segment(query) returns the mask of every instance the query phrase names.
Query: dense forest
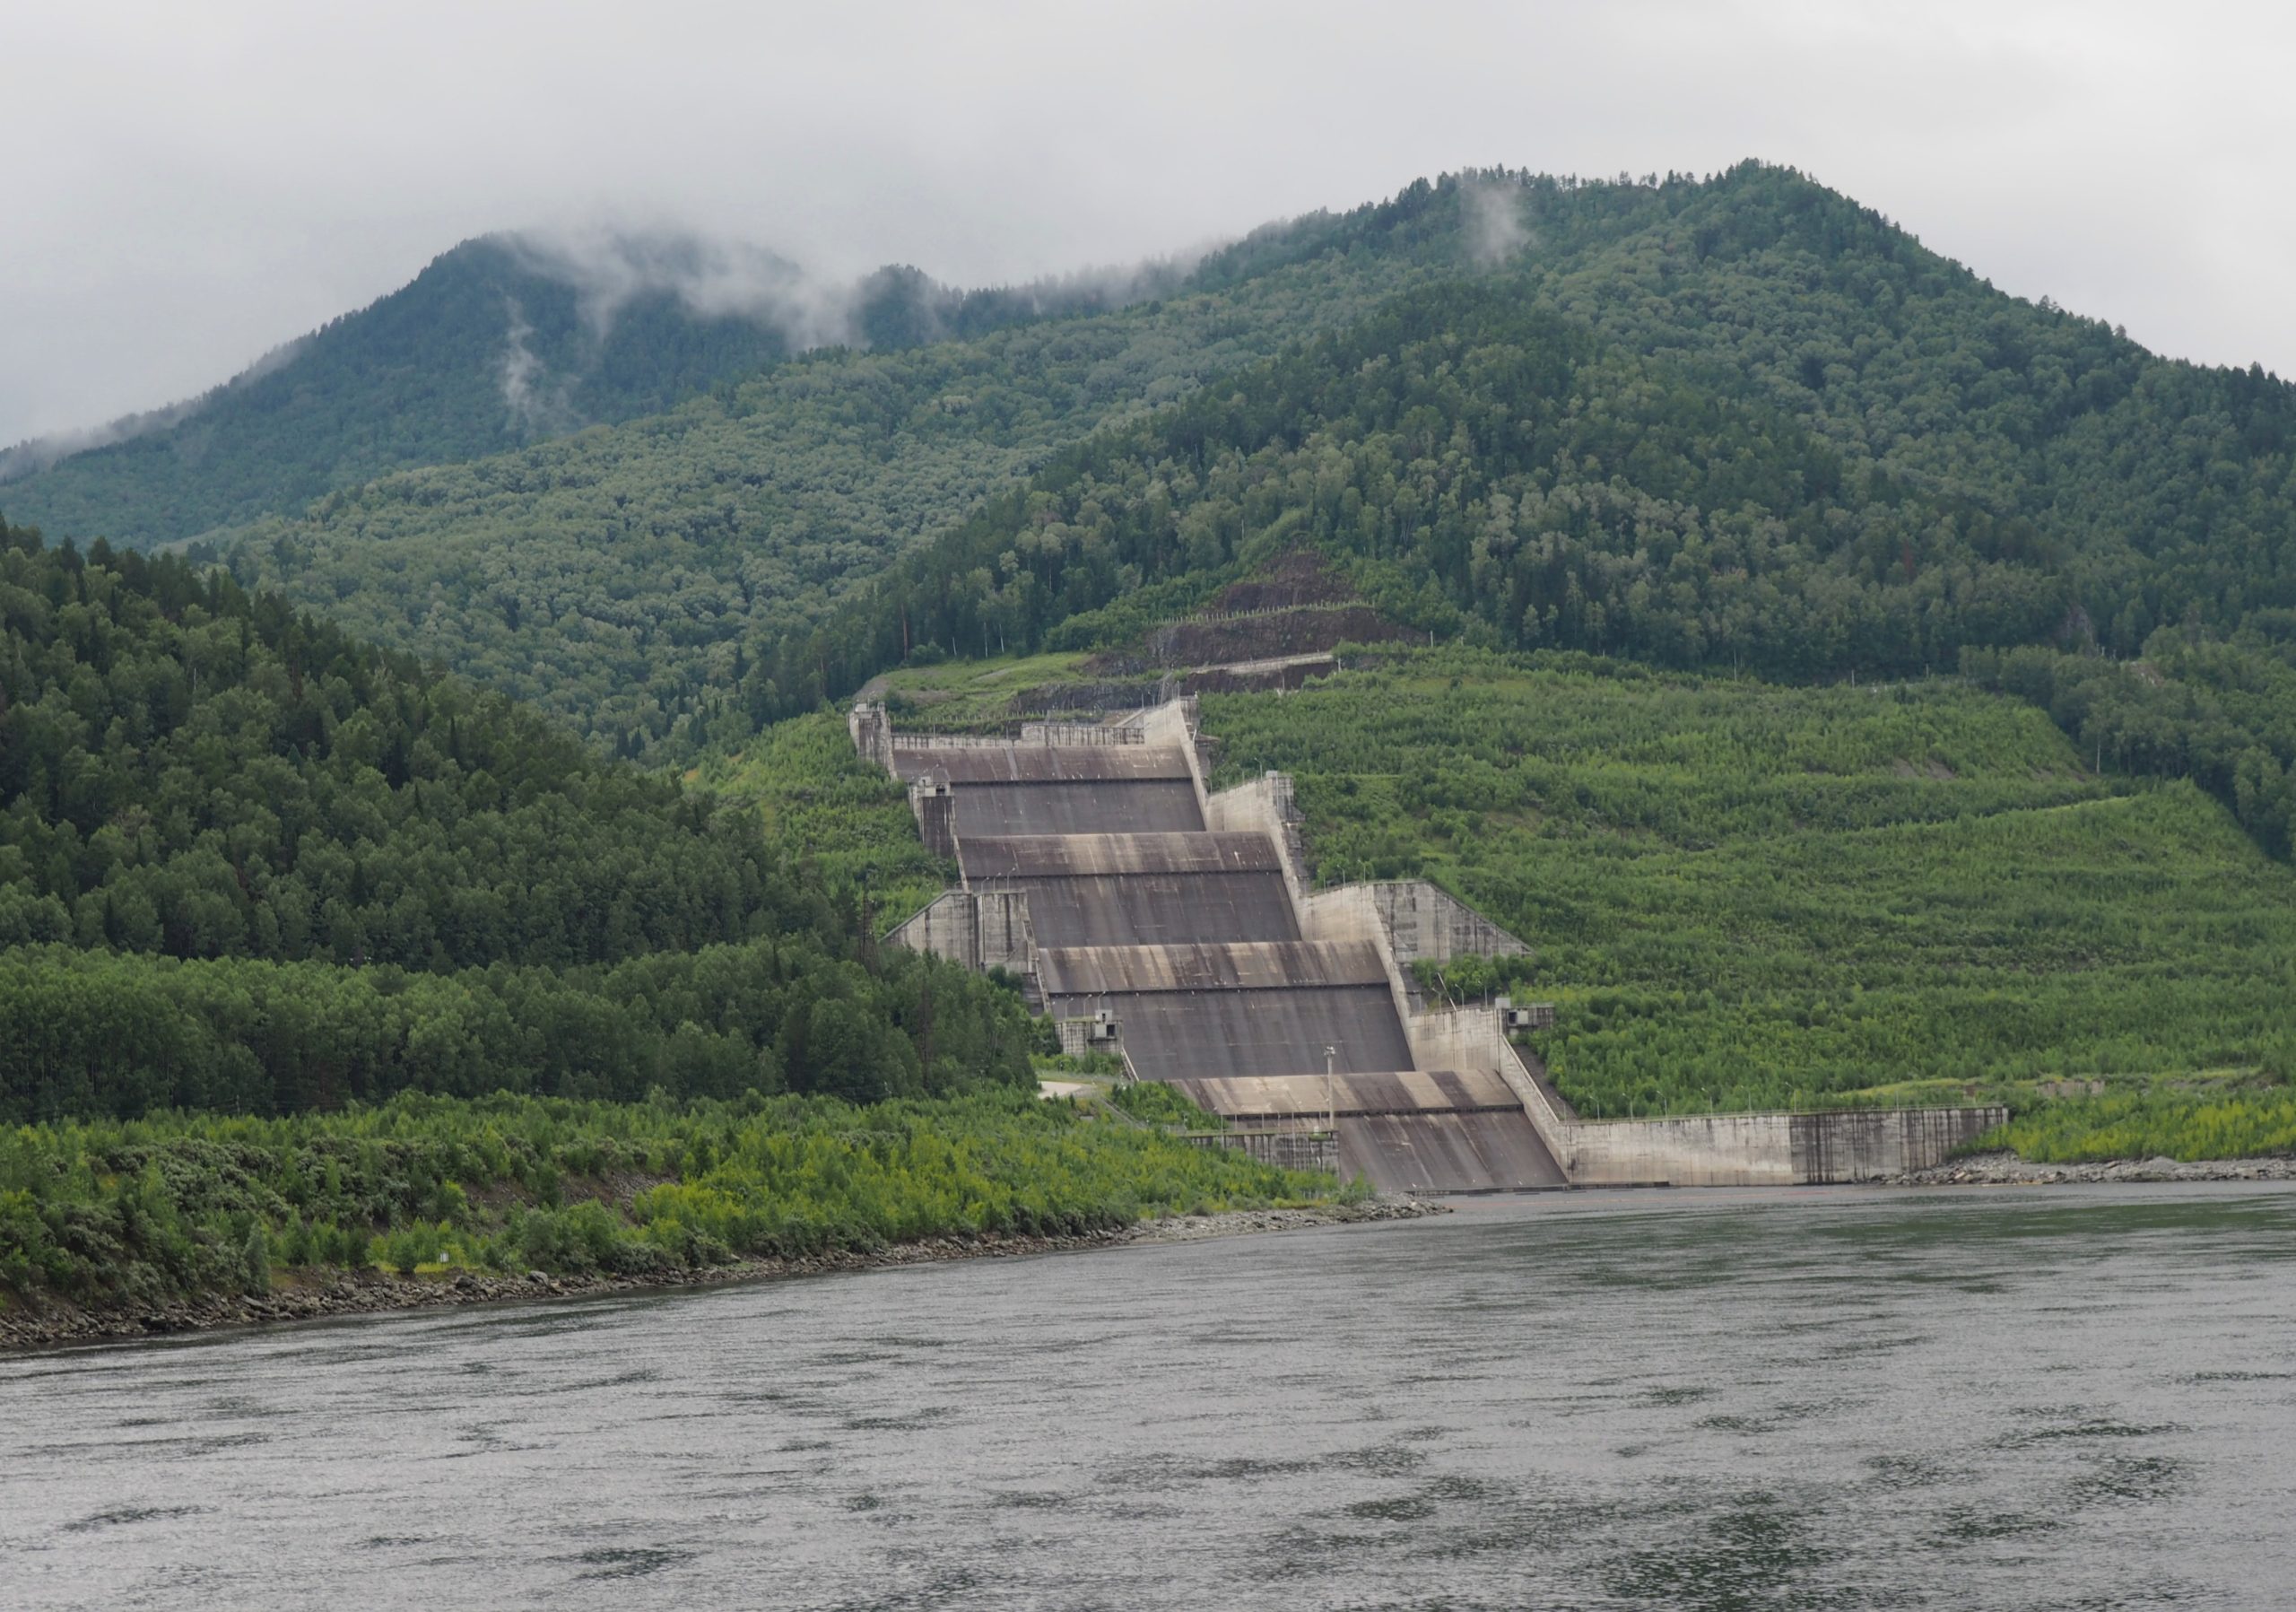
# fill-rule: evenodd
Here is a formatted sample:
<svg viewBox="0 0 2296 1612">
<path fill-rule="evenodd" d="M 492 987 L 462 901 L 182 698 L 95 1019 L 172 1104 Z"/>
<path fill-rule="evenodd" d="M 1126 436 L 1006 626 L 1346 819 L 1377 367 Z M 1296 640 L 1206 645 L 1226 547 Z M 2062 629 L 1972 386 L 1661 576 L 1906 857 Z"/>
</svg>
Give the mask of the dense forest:
<svg viewBox="0 0 2296 1612">
<path fill-rule="evenodd" d="M 1034 1032 L 1012 992 L 924 958 L 881 957 L 850 887 L 770 845 L 752 815 L 604 758 L 533 713 L 352 638 L 178 558 L 45 547 L 32 532 L 6 529 L 0 561 L 0 1122 L 179 1106 L 275 1114 L 413 1089 L 473 1094 L 497 1089 L 611 1097 L 793 1090 L 867 1099 L 1025 1078 Z"/>
<path fill-rule="evenodd" d="M 1716 186 L 1659 186 L 1680 204 L 1662 222 L 1566 270 L 1544 265 L 1405 291 L 1348 329 L 1319 337 L 1138 423 L 1104 431 L 909 556 L 819 625 L 759 643 L 738 693 L 707 708 L 709 731 L 777 719 L 924 651 L 981 655 L 1112 643 L 1299 543 L 1348 563 L 1364 594 L 1411 625 L 1492 649 L 1558 648 L 1796 680 L 1909 677 L 1958 667 L 1965 652 L 2038 648 L 2080 659 L 2016 658 L 2015 681 L 2128 765 L 2202 779 L 2266 844 L 2285 852 L 2295 757 L 2281 694 L 2296 660 L 2296 390 L 2269 376 L 2160 362 L 2101 325 L 2006 300 L 1860 210 L 1790 174 L 1749 168 Z M 2108 662 L 2144 654 L 2147 668 L 2121 678 Z"/>
<path fill-rule="evenodd" d="M 718 821 L 705 798 L 601 759 L 534 713 L 356 641 L 214 571 L 203 576 L 178 558 L 42 548 L 18 532 L 0 550 L 0 945 L 43 938 L 178 955 L 387 962 L 421 969 L 480 965 L 507 958 L 560 965 L 826 927 L 827 916 L 746 823 Z"/>
<path fill-rule="evenodd" d="M 1794 688 L 1548 651 L 1524 658 L 1454 648 L 1366 656 L 1363 667 L 1287 695 L 1205 695 L 1203 719 L 1221 746 L 1220 782 L 1283 768 L 1294 775 L 1313 873 L 1319 883 L 1431 876 L 1532 944 L 1533 957 L 1448 970 L 1446 987 L 1467 994 L 1514 988 L 1558 1005 L 1557 1026 L 1536 1040 L 1562 1090 L 1589 1115 L 2001 1097 L 2022 1106 L 2097 1079 L 2140 1094 L 2156 1083 L 2296 1079 L 2296 870 L 2269 860 L 2190 784 L 2128 776 L 2105 750 L 2105 773 L 2035 708 L 1945 678 L 1892 686 Z M 2283 1084 L 2266 1099 L 2283 1127 L 2292 1120 Z"/>
</svg>

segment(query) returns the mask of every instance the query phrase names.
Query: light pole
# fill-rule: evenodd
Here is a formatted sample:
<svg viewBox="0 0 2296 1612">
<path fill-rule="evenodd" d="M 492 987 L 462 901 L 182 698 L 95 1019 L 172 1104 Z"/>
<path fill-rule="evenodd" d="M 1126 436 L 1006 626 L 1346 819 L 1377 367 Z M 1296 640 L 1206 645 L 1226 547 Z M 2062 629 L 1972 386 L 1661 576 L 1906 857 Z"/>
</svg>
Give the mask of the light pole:
<svg viewBox="0 0 2296 1612">
<path fill-rule="evenodd" d="M 1334 1071 L 1335 1058 L 1335 1046 L 1326 1045 L 1324 1050 L 1326 1061 L 1326 1110 L 1327 1131 L 1334 1137 L 1335 1155 L 1336 1159 L 1335 1104 L 1334 1091 Z"/>
</svg>

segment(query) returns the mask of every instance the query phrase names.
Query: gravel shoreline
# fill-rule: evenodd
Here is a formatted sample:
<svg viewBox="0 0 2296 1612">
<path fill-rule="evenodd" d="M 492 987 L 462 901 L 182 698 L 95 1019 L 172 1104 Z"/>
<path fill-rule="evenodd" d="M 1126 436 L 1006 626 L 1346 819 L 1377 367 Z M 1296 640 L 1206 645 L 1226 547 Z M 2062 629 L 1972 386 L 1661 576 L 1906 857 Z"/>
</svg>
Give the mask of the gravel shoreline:
<svg viewBox="0 0 2296 1612">
<path fill-rule="evenodd" d="M 1889 1186 L 2037 1185 L 2160 1182 L 2268 1181 L 2296 1181 L 2296 1159 L 2283 1157 L 2179 1162 L 2163 1157 L 2073 1164 L 2035 1163 L 2006 1151 L 1972 1155 L 1889 1179 Z"/>
<path fill-rule="evenodd" d="M 868 1251 L 752 1260 L 657 1276 L 552 1277 L 537 1271 L 517 1277 L 468 1271 L 434 1277 L 400 1277 L 372 1270 L 305 1285 L 283 1285 L 265 1296 L 209 1295 L 116 1311 L 61 1304 L 0 1311 L 0 1355 L 39 1349 L 215 1329 L 496 1302 L 655 1291 L 943 1262 L 1273 1233 L 1326 1225 L 1407 1219 L 1451 1213 L 1447 1206 L 1408 1198 L 1302 1209 L 1242 1210 L 1144 1222 L 1097 1233 L 1061 1236 L 998 1235 L 937 1237 Z"/>
</svg>

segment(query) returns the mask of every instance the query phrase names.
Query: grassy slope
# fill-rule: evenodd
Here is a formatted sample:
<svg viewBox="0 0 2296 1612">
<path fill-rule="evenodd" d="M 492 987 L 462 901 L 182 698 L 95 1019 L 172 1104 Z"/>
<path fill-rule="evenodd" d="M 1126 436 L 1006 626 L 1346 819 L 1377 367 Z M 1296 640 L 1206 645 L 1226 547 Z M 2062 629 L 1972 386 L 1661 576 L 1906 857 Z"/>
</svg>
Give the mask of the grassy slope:
<svg viewBox="0 0 2296 1612">
<path fill-rule="evenodd" d="M 2288 1073 L 2296 1052 L 2285 1005 L 2296 997 L 2296 872 L 2266 858 L 2217 806 L 2189 787 L 2092 777 L 2041 712 L 1952 684 L 1799 689 L 1669 676 L 1556 657 L 1516 660 L 1439 650 L 1409 655 L 1290 696 L 1207 696 L 1203 709 L 1230 779 L 1282 767 L 1297 777 L 1310 857 L 1321 882 L 1427 875 L 1533 944 L 1532 989 L 1560 1010 L 1541 1047 L 1566 1093 L 1590 1113 L 2031 1094 L 2035 1082 L 2079 1077 L 2143 1083 L 2216 1071 Z"/>
</svg>

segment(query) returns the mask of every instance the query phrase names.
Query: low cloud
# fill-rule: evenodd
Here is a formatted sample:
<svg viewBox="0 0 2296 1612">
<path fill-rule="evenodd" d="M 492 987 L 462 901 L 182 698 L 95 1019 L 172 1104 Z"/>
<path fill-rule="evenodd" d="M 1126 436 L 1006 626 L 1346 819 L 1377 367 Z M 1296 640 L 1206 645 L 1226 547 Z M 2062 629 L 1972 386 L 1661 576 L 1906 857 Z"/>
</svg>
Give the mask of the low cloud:
<svg viewBox="0 0 2296 1612">
<path fill-rule="evenodd" d="M 1460 184 L 1462 215 L 1469 254 L 1478 266 L 1493 266 L 1531 244 L 1532 234 L 1524 218 L 1524 196 L 1521 186 L 1502 179 L 1464 179 Z"/>
<path fill-rule="evenodd" d="M 552 382 L 544 361 L 532 348 L 533 329 L 516 299 L 505 298 L 507 322 L 504 353 L 500 366 L 500 381 L 505 405 L 521 433 L 532 437 L 550 436 L 578 426 L 581 423 L 570 399 L 569 382 L 562 377 Z"/>
<path fill-rule="evenodd" d="M 795 349 L 832 344 L 848 338 L 855 287 L 825 283 L 795 263 L 754 245 L 679 232 L 634 232 L 604 228 L 522 231 L 502 239 L 525 266 L 575 287 L 594 335 L 603 342 L 619 309 L 639 295 L 667 291 L 704 318 L 742 317 L 779 330 Z"/>
</svg>

